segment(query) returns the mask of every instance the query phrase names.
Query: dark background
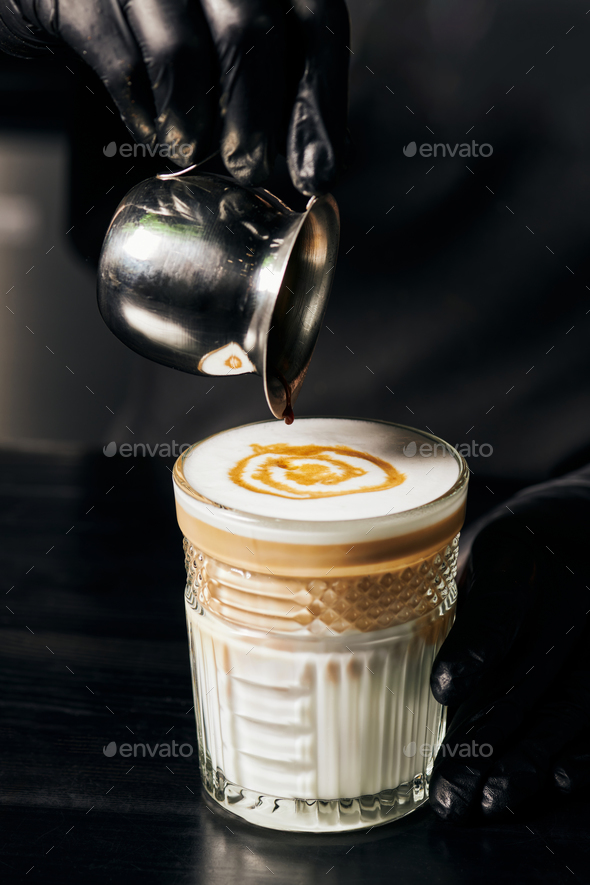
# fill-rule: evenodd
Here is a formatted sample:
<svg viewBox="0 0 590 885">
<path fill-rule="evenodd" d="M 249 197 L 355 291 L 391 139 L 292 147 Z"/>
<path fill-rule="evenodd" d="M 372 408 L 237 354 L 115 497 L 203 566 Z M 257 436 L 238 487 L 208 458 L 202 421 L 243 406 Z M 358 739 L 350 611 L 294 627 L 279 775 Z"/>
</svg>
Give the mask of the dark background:
<svg viewBox="0 0 590 885">
<path fill-rule="evenodd" d="M 438 822 L 428 810 L 366 835 L 308 838 L 261 832 L 207 807 L 199 792 L 196 760 L 140 760 L 127 776 L 126 760 L 105 758 L 101 747 L 132 732 L 138 740 L 196 740 L 182 607 L 183 557 L 173 511 L 169 458 L 103 456 L 104 444 L 190 442 L 224 427 L 268 417 L 260 379 L 244 376 L 211 382 L 152 364 L 125 349 L 102 324 L 95 302 L 94 266 L 104 231 L 119 200 L 134 183 L 162 169 L 161 161 L 104 157 L 105 144 L 130 140 L 107 94 L 81 61 L 59 52 L 45 61 L 0 58 L 0 294 L 0 436 L 2 680 L 3 830 L 0 864 L 8 882 L 36 876 L 51 881 L 249 882 L 388 882 L 395 877 L 408 882 L 587 881 L 588 803 L 558 799 L 550 790 L 509 821 L 457 830 Z M 342 240 L 331 305 L 297 408 L 300 414 L 356 415 L 410 423 L 471 449 L 470 522 L 518 488 L 589 461 L 588 376 L 590 164 L 590 15 L 580 2 L 448 0 L 352 2 L 351 125 L 356 164 L 333 190 L 341 209 Z M 474 140 L 494 146 L 490 158 L 404 157 L 407 143 L 460 143 Z M 280 163 L 267 187 L 296 208 L 302 206 Z"/>
</svg>

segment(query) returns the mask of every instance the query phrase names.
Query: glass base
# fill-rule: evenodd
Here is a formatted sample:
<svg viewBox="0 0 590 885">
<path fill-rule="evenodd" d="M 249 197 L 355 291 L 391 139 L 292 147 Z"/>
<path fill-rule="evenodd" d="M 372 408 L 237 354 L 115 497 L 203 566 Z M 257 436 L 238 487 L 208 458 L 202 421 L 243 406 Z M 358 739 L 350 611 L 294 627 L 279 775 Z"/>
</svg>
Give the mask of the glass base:
<svg viewBox="0 0 590 885">
<path fill-rule="evenodd" d="M 241 787 L 226 780 L 222 772 L 218 769 L 212 778 L 205 778 L 204 786 L 210 797 L 227 810 L 253 824 L 271 829 L 295 832 L 313 832 L 318 833 L 351 831 L 385 825 L 408 814 L 422 806 L 428 800 L 428 780 L 423 772 L 416 774 L 411 782 L 401 784 L 397 787 L 376 794 L 347 799 L 328 800 L 294 799 L 275 797 Z"/>
</svg>

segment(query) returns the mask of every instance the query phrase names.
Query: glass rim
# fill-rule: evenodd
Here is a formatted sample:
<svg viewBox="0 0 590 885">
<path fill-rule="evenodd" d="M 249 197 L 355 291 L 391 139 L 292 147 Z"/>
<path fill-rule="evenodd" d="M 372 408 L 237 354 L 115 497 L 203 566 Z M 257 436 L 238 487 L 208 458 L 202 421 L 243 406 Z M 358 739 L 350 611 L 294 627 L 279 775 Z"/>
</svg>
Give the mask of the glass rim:
<svg viewBox="0 0 590 885">
<path fill-rule="evenodd" d="M 448 442 L 432 433 L 407 425 L 396 422 L 374 419 L 346 416 L 305 415 L 296 417 L 297 421 L 314 419 L 358 421 L 389 426 L 411 431 L 435 443 L 442 444 L 456 460 L 459 468 L 459 473 L 453 485 L 441 495 L 423 504 L 401 511 L 378 516 L 360 517 L 338 520 L 305 520 L 261 515 L 218 503 L 196 491 L 188 482 L 183 471 L 184 461 L 196 447 L 213 438 L 229 431 L 261 424 L 271 423 L 278 419 L 269 419 L 242 424 L 216 432 L 194 443 L 179 456 L 172 471 L 174 484 L 199 503 L 216 507 L 218 511 L 232 514 L 236 519 L 245 524 L 254 523 L 261 525 L 274 526 L 280 525 L 295 532 L 308 531 L 310 526 L 337 530 L 353 524 L 376 524 L 380 525 L 393 524 L 420 516 L 426 515 L 454 498 L 458 498 L 468 485 L 470 471 L 465 458 Z"/>
</svg>

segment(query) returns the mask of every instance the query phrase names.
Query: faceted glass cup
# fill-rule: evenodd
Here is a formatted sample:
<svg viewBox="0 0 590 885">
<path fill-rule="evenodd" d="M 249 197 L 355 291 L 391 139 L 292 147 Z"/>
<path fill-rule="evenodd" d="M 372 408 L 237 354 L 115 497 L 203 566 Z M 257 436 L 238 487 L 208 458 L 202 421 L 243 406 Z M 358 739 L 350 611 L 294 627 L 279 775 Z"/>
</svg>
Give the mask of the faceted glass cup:
<svg viewBox="0 0 590 885">
<path fill-rule="evenodd" d="M 435 436 L 398 425 L 388 425 L 424 438 L 427 445 L 444 447 L 444 453 L 457 461 L 458 479 L 444 495 L 421 506 L 387 516 L 316 523 L 271 519 L 221 506 L 205 498 L 188 483 L 183 468 L 195 445 L 180 456 L 173 470 L 178 519 L 183 534 L 187 577 L 185 598 L 201 772 L 205 791 L 226 809 L 255 824 L 281 830 L 319 832 L 352 830 L 384 824 L 411 812 L 426 801 L 433 762 L 445 734 L 445 709 L 431 695 L 429 684 L 431 665 L 454 620 L 459 531 L 463 525 L 469 468 L 458 452 Z"/>
</svg>

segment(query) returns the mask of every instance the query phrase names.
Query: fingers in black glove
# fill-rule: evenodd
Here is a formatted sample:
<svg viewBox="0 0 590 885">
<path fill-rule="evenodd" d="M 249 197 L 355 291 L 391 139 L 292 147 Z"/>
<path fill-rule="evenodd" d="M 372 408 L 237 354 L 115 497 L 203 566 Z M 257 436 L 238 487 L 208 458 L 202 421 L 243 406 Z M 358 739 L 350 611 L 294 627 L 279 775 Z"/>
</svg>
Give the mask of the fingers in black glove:
<svg viewBox="0 0 590 885">
<path fill-rule="evenodd" d="M 122 7 L 140 49 L 151 87 L 155 109 L 155 127 L 158 143 L 171 146 L 171 157 L 178 165 L 186 166 L 210 152 L 216 132 L 217 100 L 216 90 L 209 90 L 217 76 L 212 43 L 207 23 L 198 4 L 181 2 L 177 0 L 123 0 Z"/>
<path fill-rule="evenodd" d="M 45 42 L 57 39 L 68 45 L 97 72 L 115 102 L 127 127 L 138 141 L 152 146 L 158 141 L 174 148 L 169 155 L 183 167 L 211 153 L 220 137 L 222 158 L 228 171 L 242 184 L 259 185 L 270 173 L 278 150 L 285 150 L 292 181 L 301 192 L 309 195 L 326 192 L 344 165 L 347 141 L 346 120 L 348 98 L 349 26 L 345 0 L 105 0 L 8 0 L 7 11 L 0 11 L 0 42 L 5 49 L 18 55 L 46 51 Z"/>
<path fill-rule="evenodd" d="M 54 50 L 49 50 L 49 46 L 61 44 L 61 36 L 57 33 L 56 22 L 57 17 L 54 3 L 42 4 L 37 4 L 36 0 L 6 0 L 0 6 L 0 48 L 4 51 L 17 57 L 28 58 L 47 55 Z"/>
<path fill-rule="evenodd" d="M 17 54 L 31 54 L 45 49 L 44 43 L 57 39 L 71 48 L 98 74 L 118 108 L 124 123 L 138 142 L 152 146 L 157 143 L 170 146 L 170 157 L 180 165 L 185 166 L 210 152 L 211 143 L 216 133 L 217 99 L 214 90 L 217 74 L 211 37 L 199 3 L 185 0 L 61 0 L 59 7 L 55 1 L 39 4 L 32 0 L 10 0 L 11 9 L 0 17 L 0 35 L 7 51 Z"/>
<path fill-rule="evenodd" d="M 590 741 L 586 730 L 583 735 L 566 746 L 559 755 L 553 766 L 553 781 L 556 788 L 565 795 L 590 789 Z"/>
<path fill-rule="evenodd" d="M 209 23 L 219 58 L 220 74 L 220 108 L 222 120 L 221 155 L 227 169 L 240 183 L 254 185 L 261 183 L 270 174 L 277 151 L 277 141 L 284 113 L 285 91 L 285 31 L 286 19 L 284 6 L 275 0 L 203 0 L 203 7 Z"/>
<path fill-rule="evenodd" d="M 475 541 L 468 565 L 467 579 L 461 588 L 457 619 L 449 635 L 435 659 L 431 675 L 431 688 L 435 698 L 443 705 L 455 704 L 464 700 L 485 674 L 496 667 L 512 647 L 530 602 L 530 585 L 535 570 L 534 551 L 508 533 L 502 537 L 496 524 L 482 531 Z"/>
<path fill-rule="evenodd" d="M 577 667 L 568 681 L 572 692 L 554 697 L 556 679 L 567 680 L 565 667 L 584 628 L 585 616 L 580 610 L 580 589 L 573 577 L 556 576 L 556 560 L 529 541 L 518 525 L 499 520 L 480 533 L 472 551 L 468 584 L 455 625 L 435 661 L 431 683 L 436 698 L 441 702 L 462 703 L 454 717 L 443 748 L 436 761 L 431 782 L 431 804 L 440 817 L 457 822 L 468 820 L 478 813 L 495 814 L 533 794 L 549 776 L 552 759 L 581 727 L 590 698 L 586 685 L 590 680 L 587 662 Z M 470 746 L 469 758 L 462 758 L 460 748 Z"/>
<path fill-rule="evenodd" d="M 491 768 L 483 789 L 482 810 L 486 816 L 499 814 L 531 797 L 550 782 L 552 774 L 555 784 L 564 792 L 571 792 L 590 780 L 589 752 L 586 728 L 590 725 L 590 656 L 586 646 L 571 667 L 566 667 L 562 673 L 563 683 L 557 695 L 554 685 L 546 694 L 544 700 L 528 721 L 519 738 Z M 586 736 L 583 745 L 573 743 L 582 734 Z M 555 762 L 559 754 L 563 755 Z"/>
<path fill-rule="evenodd" d="M 50 33 L 58 26 L 60 38 L 76 51 L 81 58 L 93 68 L 105 85 L 118 108 L 123 120 L 135 139 L 141 143 L 154 144 L 156 136 L 153 120 L 155 115 L 149 81 L 137 42 L 116 0 L 70 0 L 60 6 L 60 16 L 56 14 L 53 4 L 38 6 L 38 21 Z"/>
<path fill-rule="evenodd" d="M 304 194 L 325 193 L 345 166 L 347 142 L 346 122 L 348 106 L 348 67 L 350 51 L 349 21 L 345 3 L 341 0 L 294 0 L 293 12 L 298 18 L 297 38 L 302 40 L 304 64 L 292 110 L 287 143 L 287 158 L 289 171 L 295 187 Z"/>
</svg>

